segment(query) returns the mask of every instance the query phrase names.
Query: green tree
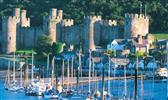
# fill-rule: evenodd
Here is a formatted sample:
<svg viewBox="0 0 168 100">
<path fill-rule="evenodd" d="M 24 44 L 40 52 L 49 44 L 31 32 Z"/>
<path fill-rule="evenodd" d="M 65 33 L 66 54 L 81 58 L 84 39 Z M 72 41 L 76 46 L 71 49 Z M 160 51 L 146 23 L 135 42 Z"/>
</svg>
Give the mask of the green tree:
<svg viewBox="0 0 168 100">
<path fill-rule="evenodd" d="M 51 41 L 50 37 L 45 35 L 42 35 L 38 37 L 37 42 L 36 50 L 39 55 L 43 55 L 44 53 L 48 53 L 47 54 L 51 52 Z"/>
<path fill-rule="evenodd" d="M 157 50 L 151 53 L 151 54 L 158 62 L 159 60 L 160 66 L 163 66 L 163 62 L 165 62 L 165 57 L 167 53 L 166 51 L 161 50 Z"/>
<path fill-rule="evenodd" d="M 52 46 L 52 53 L 53 55 L 57 54 L 62 53 L 64 49 L 65 43 L 57 42 L 55 43 L 53 43 Z"/>
<path fill-rule="evenodd" d="M 112 50 L 106 50 L 105 53 L 106 54 L 110 56 L 111 57 L 113 57 L 115 54 L 116 53 Z"/>
</svg>

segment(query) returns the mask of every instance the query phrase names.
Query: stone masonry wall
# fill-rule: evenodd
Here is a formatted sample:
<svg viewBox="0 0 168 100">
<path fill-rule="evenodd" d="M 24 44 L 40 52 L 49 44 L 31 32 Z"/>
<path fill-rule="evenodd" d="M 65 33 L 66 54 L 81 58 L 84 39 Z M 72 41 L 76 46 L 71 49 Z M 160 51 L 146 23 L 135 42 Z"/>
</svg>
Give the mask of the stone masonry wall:
<svg viewBox="0 0 168 100">
<path fill-rule="evenodd" d="M 147 16 L 145 16 L 141 14 L 142 15 L 134 14 L 125 14 L 125 31 L 124 35 L 125 33 L 125 38 L 137 37 L 139 35 L 145 36 L 148 32 L 149 34 L 149 17 Z"/>
</svg>

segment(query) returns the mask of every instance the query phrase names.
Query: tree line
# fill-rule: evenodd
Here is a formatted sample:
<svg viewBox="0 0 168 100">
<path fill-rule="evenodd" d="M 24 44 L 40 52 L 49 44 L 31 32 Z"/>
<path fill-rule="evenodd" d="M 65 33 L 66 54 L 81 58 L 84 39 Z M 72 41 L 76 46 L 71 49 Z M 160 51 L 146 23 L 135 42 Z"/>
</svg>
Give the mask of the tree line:
<svg viewBox="0 0 168 100">
<path fill-rule="evenodd" d="M 48 15 L 49 9 L 51 8 L 55 8 L 62 9 L 64 12 L 64 18 L 70 18 L 74 19 L 76 24 L 79 24 L 83 22 L 85 17 L 89 15 L 100 15 L 105 19 L 114 19 L 118 20 L 118 24 L 124 24 L 123 20 L 124 18 L 124 14 L 127 13 L 140 13 L 140 7 L 141 5 L 143 15 L 144 14 L 146 10 L 146 14 L 150 16 L 150 31 L 153 32 L 167 32 L 168 30 L 168 21 L 167 23 L 168 17 L 168 0 L 0 0 L 0 14 L 1 18 L 2 16 L 11 14 L 13 8 L 18 7 L 28 10 L 28 16 L 31 18 L 32 26 L 37 26 L 42 24 L 42 16 Z"/>
</svg>

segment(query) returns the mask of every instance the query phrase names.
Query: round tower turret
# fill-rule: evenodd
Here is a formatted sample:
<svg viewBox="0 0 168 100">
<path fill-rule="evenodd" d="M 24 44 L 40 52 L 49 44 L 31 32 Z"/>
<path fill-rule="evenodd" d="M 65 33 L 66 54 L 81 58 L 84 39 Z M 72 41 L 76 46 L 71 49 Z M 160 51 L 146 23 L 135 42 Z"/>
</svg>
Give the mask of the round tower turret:
<svg viewBox="0 0 168 100">
<path fill-rule="evenodd" d="M 6 25 L 7 29 L 7 30 L 5 34 L 5 45 L 6 43 L 5 47 L 5 51 L 6 53 L 10 53 L 16 51 L 16 40 L 17 26 L 16 22 L 17 22 L 15 17 L 9 17 L 7 20 L 7 27 Z"/>
<path fill-rule="evenodd" d="M 15 8 L 13 11 L 13 16 L 20 17 L 20 8 Z"/>
<path fill-rule="evenodd" d="M 56 18 L 57 14 L 57 9 L 56 8 L 52 8 L 51 10 L 50 8 L 49 16 L 53 18 Z"/>
<path fill-rule="evenodd" d="M 125 21 L 124 19 L 125 23 L 125 25 L 124 32 L 125 30 L 124 35 L 124 37 L 127 38 L 137 37 L 138 35 L 145 36 L 146 36 L 147 33 L 149 33 L 149 17 L 147 16 L 142 15 L 144 14 L 125 14 Z"/>
<path fill-rule="evenodd" d="M 97 48 L 95 46 L 94 33 L 94 29 L 95 25 L 94 27 L 95 23 L 96 22 L 101 21 L 101 16 L 88 16 L 86 19 L 86 28 L 88 29 L 85 29 L 89 31 L 86 33 L 85 42 L 85 51 L 89 52 L 87 51 L 91 50 L 93 51 Z"/>
<path fill-rule="evenodd" d="M 26 17 L 26 15 L 27 11 L 25 10 L 21 10 L 21 27 L 30 27 L 30 19 Z"/>
<path fill-rule="evenodd" d="M 63 10 L 58 10 L 58 16 L 61 18 L 59 19 L 63 19 Z"/>
</svg>

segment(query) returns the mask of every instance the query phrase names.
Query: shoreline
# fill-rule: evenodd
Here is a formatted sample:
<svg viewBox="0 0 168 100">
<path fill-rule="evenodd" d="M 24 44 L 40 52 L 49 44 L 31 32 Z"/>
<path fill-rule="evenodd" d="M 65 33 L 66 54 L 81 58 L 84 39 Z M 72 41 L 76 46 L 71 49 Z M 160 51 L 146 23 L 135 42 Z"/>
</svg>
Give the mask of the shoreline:
<svg viewBox="0 0 168 100">
<path fill-rule="evenodd" d="M 69 78 L 69 83 L 68 81 L 67 83 L 68 79 L 67 77 L 64 77 L 64 83 L 65 87 L 68 83 L 71 85 L 76 85 L 77 83 L 77 77 L 72 77 L 74 78 L 70 77 Z M 89 77 L 82 77 L 82 80 L 81 77 L 79 77 L 79 85 L 82 84 L 87 84 L 89 80 Z M 114 77 L 116 78 L 112 77 L 114 76 L 110 77 L 110 79 L 106 76 L 104 80 L 104 81 L 111 80 L 123 80 L 126 78 L 122 76 L 123 77 Z M 0 80 L 5 81 L 7 70 L 3 70 L 5 71 L 0 71 Z M 96 77 L 92 77 L 90 78 L 90 82 L 95 82 L 103 80 L 102 79 L 102 77 L 100 76 Z M 40 80 L 44 80 L 45 83 L 47 83 L 51 82 L 51 78 L 39 78 Z M 133 79 L 136 77 L 134 76 L 127 76 L 126 79 Z M 145 78 L 145 75 L 138 75 L 137 78 L 141 78 L 141 77 Z M 62 83 L 62 77 L 58 77 L 59 82 Z M 20 80 L 20 77 L 16 77 L 16 80 Z M 54 81 L 56 78 L 55 76 Z M 31 79 L 28 80 L 31 81 Z M 11 78 L 12 80 L 12 75 Z"/>
</svg>

